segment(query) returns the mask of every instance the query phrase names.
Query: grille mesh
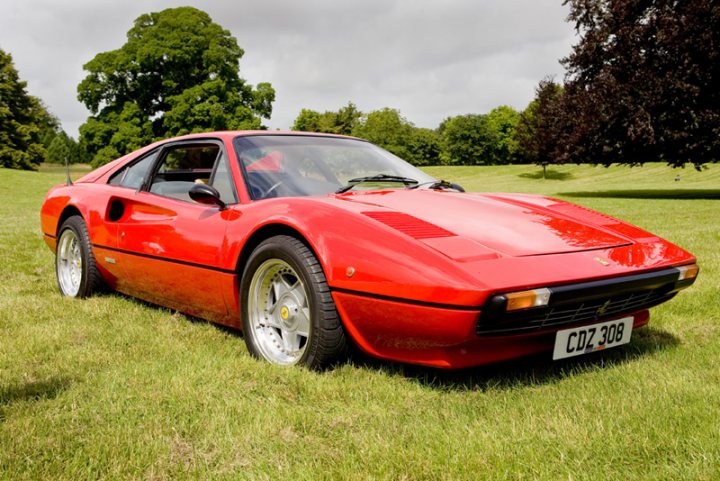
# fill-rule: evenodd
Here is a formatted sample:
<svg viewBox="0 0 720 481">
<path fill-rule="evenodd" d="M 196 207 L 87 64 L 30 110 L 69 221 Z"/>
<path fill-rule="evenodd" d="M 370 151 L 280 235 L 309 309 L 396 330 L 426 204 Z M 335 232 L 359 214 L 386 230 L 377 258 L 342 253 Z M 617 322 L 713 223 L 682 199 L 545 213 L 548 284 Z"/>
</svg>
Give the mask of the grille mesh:
<svg viewBox="0 0 720 481">
<path fill-rule="evenodd" d="M 565 304 L 553 307 L 532 310 L 506 315 L 502 322 L 485 324 L 479 323 L 476 330 L 479 335 L 495 335 L 512 334 L 574 324 L 580 324 L 629 314 L 652 307 L 673 297 L 675 292 L 670 293 L 665 289 L 651 289 L 637 292 L 625 293 L 611 297 Z"/>
<path fill-rule="evenodd" d="M 454 233 L 433 224 L 404 213 L 396 212 L 379 212 L 374 211 L 370 212 L 363 212 L 363 214 L 407 235 L 419 240 L 425 239 L 457 236 Z"/>
</svg>

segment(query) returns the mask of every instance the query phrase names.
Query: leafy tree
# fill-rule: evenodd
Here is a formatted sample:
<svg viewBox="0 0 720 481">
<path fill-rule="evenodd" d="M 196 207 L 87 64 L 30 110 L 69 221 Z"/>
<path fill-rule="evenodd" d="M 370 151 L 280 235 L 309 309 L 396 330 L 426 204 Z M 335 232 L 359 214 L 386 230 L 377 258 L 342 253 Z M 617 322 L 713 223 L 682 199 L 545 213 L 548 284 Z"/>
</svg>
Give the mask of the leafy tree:
<svg viewBox="0 0 720 481">
<path fill-rule="evenodd" d="M 128 102 L 123 105 L 122 111 L 106 110 L 100 119 L 91 117 L 80 128 L 81 144 L 93 156 L 92 165 L 99 166 L 150 143 L 153 139 L 153 127 L 151 121 L 144 116 L 137 104 L 132 102 Z"/>
<path fill-rule="evenodd" d="M 720 3 L 711 0 L 564 0 L 570 7 L 569 21 L 574 22 L 581 39 L 569 57 L 563 60 L 568 72 L 563 103 L 567 132 L 561 133 L 561 151 L 567 160 L 609 164 L 615 162 L 636 164 L 648 161 L 665 161 L 676 167 L 691 162 L 697 167 L 720 158 L 720 65 Z"/>
<path fill-rule="evenodd" d="M 407 148 L 407 144 L 413 129 L 413 125 L 400 115 L 399 110 L 388 108 L 383 109 L 371 112 L 364 116 L 352 131 L 352 135 L 365 139 L 384 148 L 402 158 L 409 160 L 410 156 Z"/>
<path fill-rule="evenodd" d="M 562 110 L 563 89 L 551 79 L 545 79 L 539 83 L 536 92 L 536 97 L 521 114 L 515 130 L 515 137 L 520 155 L 525 161 L 545 166 L 550 163 L 556 163 L 564 160 L 558 152 L 561 132 L 563 131 L 564 120 Z"/>
<path fill-rule="evenodd" d="M 89 73 L 78 86 L 78 98 L 93 114 L 81 128 L 81 144 L 94 156 L 93 165 L 100 165 L 154 139 L 194 132 L 225 129 L 262 129 L 261 119 L 270 117 L 275 94 L 270 84 L 261 82 L 255 89 L 239 76 L 239 60 L 244 53 L 230 33 L 214 22 L 206 13 L 191 7 L 179 7 L 142 15 L 136 19 L 127 35 L 128 41 L 119 49 L 98 54 L 83 67 Z"/>
<path fill-rule="evenodd" d="M 358 124 L 362 116 L 362 114 L 352 102 L 349 102 L 346 106 L 339 109 L 335 117 L 334 128 L 333 132 L 338 134 L 347 135 L 351 135 L 355 128 Z"/>
<path fill-rule="evenodd" d="M 293 123 L 292 130 L 308 132 L 321 132 L 321 120 L 322 114 L 313 110 L 303 108 Z"/>
<path fill-rule="evenodd" d="M 13 64 L 12 56 L 0 48 L 0 163 L 3 167 L 30 170 L 35 170 L 45 157 L 45 148 L 43 144 L 43 137 L 47 130 L 57 127 L 57 120 L 49 114 L 43 104 L 36 98 L 28 94 L 26 90 L 27 82 L 19 80 L 19 75 Z"/>
<path fill-rule="evenodd" d="M 72 158 L 74 143 L 71 138 L 70 139 L 64 131 L 55 136 L 48 147 L 45 161 L 49 163 L 64 163 L 67 158 L 67 162 L 73 162 L 74 159 Z"/>
<path fill-rule="evenodd" d="M 42 139 L 42 143 L 47 151 L 55 136 L 62 132 L 59 119 L 54 115 L 50 113 L 48 109 L 42 101 L 40 101 L 41 108 L 39 114 L 40 139 Z"/>
<path fill-rule="evenodd" d="M 302 109 L 300 113 L 294 122 L 292 129 L 298 131 L 315 132 L 332 133 L 346 135 L 351 135 L 355 127 L 361 119 L 362 114 L 351 101 L 344 107 L 340 108 L 337 112 L 331 111 L 327 111 L 323 113 L 308 109 Z"/>
<path fill-rule="evenodd" d="M 49 163 L 64 163 L 67 158 L 69 163 L 83 163 L 88 160 L 85 154 L 76 141 L 62 130 L 57 134 L 55 135 L 47 150 L 47 153 L 45 161 Z"/>
<path fill-rule="evenodd" d="M 516 127 L 520 119 L 520 114 L 510 106 L 502 105 L 490 111 L 487 115 L 487 119 L 490 129 L 495 132 L 496 144 L 494 149 L 494 163 L 499 164 L 517 163 L 519 147 L 515 132 Z"/>
<path fill-rule="evenodd" d="M 443 141 L 444 148 L 442 158 L 443 164 L 468 165 L 490 165 L 496 163 L 495 151 L 497 143 L 497 134 L 490 124 L 487 115 L 477 114 L 468 114 L 448 118 L 443 121 L 439 127 L 439 131 Z"/>
<path fill-rule="evenodd" d="M 406 140 L 406 149 L 408 153 L 407 160 L 416 165 L 439 165 L 441 161 L 442 147 L 442 140 L 437 131 L 425 128 L 417 128 L 413 127 L 409 136 Z"/>
</svg>

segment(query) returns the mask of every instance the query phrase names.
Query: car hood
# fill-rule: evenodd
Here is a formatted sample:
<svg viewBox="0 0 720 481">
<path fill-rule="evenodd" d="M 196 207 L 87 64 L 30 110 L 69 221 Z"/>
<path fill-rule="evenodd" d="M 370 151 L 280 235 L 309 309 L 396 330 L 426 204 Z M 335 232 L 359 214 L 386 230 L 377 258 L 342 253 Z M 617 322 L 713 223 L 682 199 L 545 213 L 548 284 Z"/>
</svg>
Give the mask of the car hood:
<svg viewBox="0 0 720 481">
<path fill-rule="evenodd" d="M 482 250 L 487 254 L 492 252 L 508 256 L 530 256 L 600 249 L 632 244 L 632 239 L 609 228 L 586 221 L 552 207 L 573 205 L 545 197 L 516 194 L 481 194 L 426 190 L 393 190 L 357 192 L 336 197 L 348 202 L 367 205 L 368 209 L 361 213 L 419 240 L 444 252 L 456 250 L 460 257 Z M 606 218 L 600 214 L 583 209 L 584 217 Z"/>
</svg>

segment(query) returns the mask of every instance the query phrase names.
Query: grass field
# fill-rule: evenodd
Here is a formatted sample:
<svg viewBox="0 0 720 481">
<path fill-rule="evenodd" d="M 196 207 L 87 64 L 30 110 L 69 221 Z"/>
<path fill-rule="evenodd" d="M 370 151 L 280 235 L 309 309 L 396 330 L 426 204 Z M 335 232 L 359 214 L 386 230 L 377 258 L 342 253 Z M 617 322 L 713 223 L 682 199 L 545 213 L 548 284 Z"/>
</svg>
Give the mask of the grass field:
<svg viewBox="0 0 720 481">
<path fill-rule="evenodd" d="M 0 277 L 0 480 L 149 479 L 476 480 L 720 479 L 720 165 L 703 172 L 675 171 L 657 164 L 641 168 L 573 166 L 555 168 L 545 180 L 534 166 L 429 168 L 432 175 L 461 183 L 470 190 L 533 192 L 558 196 L 633 222 L 696 253 L 702 268 L 697 284 L 674 300 L 653 310 L 650 325 L 635 332 L 630 345 L 586 358 L 553 363 L 549 355 L 472 370 L 446 372 L 358 358 L 322 375 L 297 368 L 275 367 L 252 360 L 238 335 L 160 308 L 112 294 L 81 301 L 60 298 L 55 285 L 52 254 L 42 241 L 38 212 L 46 189 L 65 178 L 59 169 L 43 169 L 39 174 L 0 169 L 0 256 L 5 274 Z"/>
</svg>

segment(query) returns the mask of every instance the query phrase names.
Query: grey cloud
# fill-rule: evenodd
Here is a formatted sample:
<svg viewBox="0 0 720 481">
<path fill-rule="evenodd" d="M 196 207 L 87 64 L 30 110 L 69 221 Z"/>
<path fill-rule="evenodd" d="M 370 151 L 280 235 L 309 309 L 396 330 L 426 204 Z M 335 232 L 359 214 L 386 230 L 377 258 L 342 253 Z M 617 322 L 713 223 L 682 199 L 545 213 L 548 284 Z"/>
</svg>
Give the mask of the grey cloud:
<svg viewBox="0 0 720 481">
<path fill-rule="evenodd" d="M 563 21 L 567 11 L 558 0 L 458 0 L 444 1 L 376 0 L 354 1 L 311 0 L 217 1 L 195 3 L 236 37 L 246 53 L 241 62 L 241 75 L 251 83 L 270 81 L 277 91 L 273 117 L 267 124 L 273 128 L 288 128 L 301 108 L 336 109 L 352 100 L 365 112 L 387 106 L 399 108 L 405 117 L 420 126 L 435 127 L 444 117 L 461 113 L 485 112 L 502 103 L 521 109 L 532 99 L 537 82 L 547 75 L 563 76 L 558 60 L 569 53 L 574 37 L 571 26 Z M 89 114 L 76 99 L 76 86 L 84 76 L 82 65 L 99 52 L 121 47 L 134 18 L 143 13 L 177 5 L 167 1 L 112 1 L 70 0 L 61 3 L 48 0 L 12 0 L 0 22 L 0 46 L 13 54 L 17 66 L 33 94 L 42 97 L 72 135 Z"/>
</svg>

